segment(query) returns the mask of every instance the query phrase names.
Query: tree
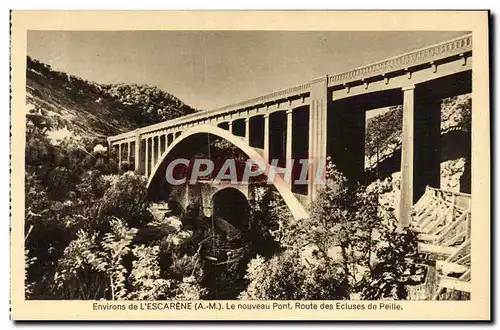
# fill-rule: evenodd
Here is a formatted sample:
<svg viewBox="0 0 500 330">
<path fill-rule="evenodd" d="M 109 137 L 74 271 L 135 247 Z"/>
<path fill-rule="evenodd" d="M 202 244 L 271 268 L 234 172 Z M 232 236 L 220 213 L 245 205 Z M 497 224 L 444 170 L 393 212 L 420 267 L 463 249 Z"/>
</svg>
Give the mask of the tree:
<svg viewBox="0 0 500 330">
<path fill-rule="evenodd" d="M 409 229 L 398 233 L 395 219 L 392 213 L 393 209 L 380 205 L 380 195 L 387 192 L 392 186 L 389 180 L 375 182 L 367 186 L 350 183 L 330 162 L 327 166 L 327 183 L 319 192 L 317 199 L 310 205 L 310 218 L 295 222 L 289 218 L 282 221 L 276 235 L 281 247 L 300 255 L 312 264 L 321 265 L 322 274 L 331 273 L 337 286 L 342 287 L 345 293 L 344 298 L 356 297 L 360 294 L 363 299 L 373 299 L 385 297 L 391 292 L 398 292 L 392 298 L 403 299 L 406 285 L 416 283 L 420 278 L 420 269 L 412 260 L 416 253 L 416 235 Z M 312 251 L 312 257 L 307 255 L 304 251 Z M 385 289 L 376 290 L 377 284 Z M 314 277 L 309 268 L 309 277 Z M 321 295 L 329 295 L 326 291 Z"/>
<path fill-rule="evenodd" d="M 337 199 L 320 194 L 320 201 L 315 206 L 321 208 L 313 214 L 322 219 L 330 212 L 336 213 L 332 208 L 339 208 L 341 215 L 330 220 L 339 222 L 339 227 L 337 239 L 341 249 L 344 269 L 348 275 L 349 290 L 351 294 L 361 293 L 361 299 L 380 299 L 384 298 L 399 299 L 406 299 L 406 286 L 418 283 L 423 280 L 423 269 L 415 263 L 415 259 L 417 252 L 417 237 L 415 232 L 410 228 L 399 230 L 392 206 L 381 203 L 380 196 L 389 192 L 393 187 L 390 179 L 373 181 L 369 186 L 358 185 L 352 188 L 352 192 L 344 189 Z M 329 177 L 338 178 L 329 182 L 344 182 L 334 168 L 329 168 Z M 333 190 L 327 186 L 325 192 Z"/>
<path fill-rule="evenodd" d="M 337 300 L 346 298 L 347 291 L 342 280 L 343 276 L 342 269 L 338 264 L 330 260 L 320 259 L 316 259 L 311 262 L 306 262 L 304 258 L 295 250 L 287 250 L 267 260 L 260 256 L 258 256 L 249 262 L 247 273 L 245 277 L 249 282 L 247 289 L 240 294 L 238 298 L 246 300 Z"/>
<path fill-rule="evenodd" d="M 97 299 L 102 298 L 114 300 L 132 299 L 149 300 L 156 300 L 166 297 L 170 284 L 168 280 L 161 278 L 158 260 L 159 246 L 148 247 L 141 245 L 132 247 L 134 238 L 138 230 L 134 228 L 128 228 L 123 221 L 114 217 L 110 222 L 110 232 L 106 233 L 100 241 L 101 233 L 93 232 L 79 231 L 76 239 L 71 242 L 64 252 L 63 257 L 59 260 L 58 271 L 55 275 L 54 279 L 58 289 L 61 293 L 62 298 L 71 299 Z M 130 271 L 126 266 L 125 257 L 133 258 Z"/>
<path fill-rule="evenodd" d="M 152 220 L 148 209 L 149 203 L 147 199 L 146 179 L 143 177 L 132 172 L 126 172 L 114 180 L 109 189 L 107 189 L 102 198 L 97 216 L 100 219 L 111 216 L 127 220 L 128 225 L 138 228 Z"/>
<path fill-rule="evenodd" d="M 247 289 L 240 295 L 240 299 L 345 299 L 348 295 L 345 272 L 340 263 L 329 256 L 328 252 L 335 243 L 333 236 L 337 227 L 325 218 L 318 222 L 318 217 L 312 217 L 295 221 L 283 200 L 278 194 L 272 191 L 268 191 L 257 197 L 262 200 L 257 206 L 256 214 L 258 218 L 266 219 L 264 228 L 267 228 L 276 243 L 268 245 L 276 251 L 277 255 L 268 254 L 264 256 L 258 256 L 249 263 L 246 278 L 249 282 Z M 312 254 L 306 252 L 312 250 Z"/>
<path fill-rule="evenodd" d="M 399 230 L 395 222 L 391 222 L 385 230 L 381 231 L 380 244 L 376 250 L 376 260 L 370 271 L 365 273 L 363 278 L 357 285 L 363 300 L 374 300 L 387 299 L 400 300 L 408 298 L 408 293 L 407 286 L 421 284 L 425 276 L 425 269 L 416 262 L 417 254 L 417 240 L 416 233 L 409 229 Z"/>
<path fill-rule="evenodd" d="M 126 172 L 126 166 L 118 168 L 113 150 L 95 149 L 96 144 L 106 145 L 107 141 L 95 134 L 115 134 L 117 127 L 101 121 L 103 113 L 112 122 L 117 118 L 126 122 L 129 118 L 133 126 L 150 124 L 194 111 L 168 93 L 148 86 L 124 88 L 118 96 L 108 95 L 106 87 L 55 71 L 51 67 L 27 57 L 28 84 L 33 93 L 28 98 L 28 102 L 35 105 L 26 116 L 26 209 L 25 217 L 26 297 L 30 299 L 114 299 L 118 298 L 163 299 L 175 297 L 196 298 L 205 293 L 200 286 L 201 266 L 190 267 L 199 259 L 189 246 L 181 248 L 177 245 L 189 245 L 185 229 L 169 238 L 179 244 L 171 246 L 176 269 L 163 273 L 161 261 L 164 252 L 147 237 L 139 237 L 135 233 L 151 222 L 145 179 L 130 172 L 119 175 L 120 170 Z M 55 142 L 48 134 L 63 129 L 86 137 L 71 137 Z M 75 120 L 61 111 L 62 105 L 75 110 Z M 115 232 L 119 226 L 128 229 L 124 232 Z M 193 263 L 182 264 L 181 260 L 188 259 Z M 85 111 L 93 113 L 90 120 Z M 163 276 L 173 274 L 171 280 Z M 124 255 L 115 254 L 119 249 Z M 50 99 L 55 94 L 58 100 Z"/>
</svg>

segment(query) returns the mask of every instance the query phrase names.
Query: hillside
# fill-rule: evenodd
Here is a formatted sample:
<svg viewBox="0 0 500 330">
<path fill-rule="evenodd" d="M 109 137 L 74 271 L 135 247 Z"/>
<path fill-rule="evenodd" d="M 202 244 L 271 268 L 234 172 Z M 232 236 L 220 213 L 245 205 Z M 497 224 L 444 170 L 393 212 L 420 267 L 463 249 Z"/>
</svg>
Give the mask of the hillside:
<svg viewBox="0 0 500 330">
<path fill-rule="evenodd" d="M 51 129 L 50 136 L 55 140 L 71 135 L 76 137 L 101 138 L 127 131 L 140 127 L 175 118 L 194 112 L 195 110 L 174 96 L 155 87 L 132 84 L 101 84 L 76 77 L 63 72 L 55 71 L 48 65 L 27 57 L 26 104 L 32 116 L 40 116 L 42 120 L 54 123 L 55 129 Z"/>
<path fill-rule="evenodd" d="M 440 127 L 441 133 L 440 149 L 441 171 L 441 188 L 467 192 L 470 188 L 460 183 L 461 177 L 468 175 L 470 158 L 470 143 L 471 121 L 472 102 L 470 94 L 466 94 L 444 99 L 441 105 L 441 123 Z M 382 177 L 391 176 L 399 177 L 399 163 L 401 155 L 402 124 L 403 110 L 401 106 L 396 106 L 380 115 L 368 119 L 366 123 L 365 146 L 365 169 L 369 172 L 376 172 L 377 158 L 379 163 L 379 171 Z"/>
</svg>

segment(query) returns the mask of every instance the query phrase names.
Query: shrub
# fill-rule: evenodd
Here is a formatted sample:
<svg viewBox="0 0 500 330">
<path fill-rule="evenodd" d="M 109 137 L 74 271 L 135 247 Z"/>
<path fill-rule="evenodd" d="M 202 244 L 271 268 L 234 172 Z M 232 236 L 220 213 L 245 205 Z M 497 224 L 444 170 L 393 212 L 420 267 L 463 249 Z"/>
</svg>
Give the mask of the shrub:
<svg viewBox="0 0 500 330">
<path fill-rule="evenodd" d="M 343 284 L 344 275 L 339 264 L 333 263 L 326 263 L 325 260 L 316 260 L 311 263 L 307 263 L 304 258 L 295 252 L 287 251 L 279 255 L 266 260 L 259 256 L 249 262 L 246 278 L 249 282 L 247 289 L 239 295 L 238 299 L 249 300 L 254 300 L 258 299 L 265 300 L 331 300 L 344 299 L 347 293 L 346 288 Z"/>
<path fill-rule="evenodd" d="M 102 198 L 98 215 L 98 218 L 102 219 L 106 217 L 114 216 L 118 218 L 127 219 L 127 224 L 137 228 L 141 227 L 151 220 L 151 216 L 148 209 L 149 203 L 147 200 L 147 195 L 146 182 L 145 178 L 132 172 L 128 172 L 119 176 L 109 189 L 107 189 Z"/>
</svg>

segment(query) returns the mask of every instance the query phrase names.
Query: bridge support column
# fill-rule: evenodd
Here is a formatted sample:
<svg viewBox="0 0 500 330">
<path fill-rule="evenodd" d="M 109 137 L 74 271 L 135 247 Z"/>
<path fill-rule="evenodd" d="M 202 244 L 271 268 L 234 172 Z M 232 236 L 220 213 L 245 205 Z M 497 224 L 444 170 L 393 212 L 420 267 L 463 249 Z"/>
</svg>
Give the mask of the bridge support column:
<svg viewBox="0 0 500 330">
<path fill-rule="evenodd" d="M 163 156 L 163 155 L 167 150 L 168 146 L 167 141 L 167 133 L 166 133 L 164 134 L 163 135 L 163 148 L 161 152 L 162 156 Z"/>
<path fill-rule="evenodd" d="M 269 162 L 269 147 L 270 142 L 269 137 L 269 114 L 264 114 L 264 160 L 268 162 Z"/>
<path fill-rule="evenodd" d="M 411 86 L 403 88 L 403 111 L 402 138 L 401 161 L 401 184 L 400 191 L 399 214 L 399 228 L 403 228 L 408 227 L 411 223 L 411 210 L 413 203 L 413 184 L 414 162 L 414 128 L 415 124 L 414 119 L 414 94 L 415 86 Z"/>
<path fill-rule="evenodd" d="M 127 160 L 129 164 L 129 168 L 130 170 L 131 156 L 131 141 L 128 142 L 127 150 L 128 148 L 127 152 L 128 150 L 127 155 Z"/>
<path fill-rule="evenodd" d="M 293 159 L 292 152 L 292 141 L 293 119 L 293 110 L 291 109 L 287 111 L 286 112 L 287 116 L 286 127 L 286 164 L 287 170 L 292 170 L 292 163 Z M 293 177 L 292 175 L 289 179 L 288 185 L 292 190 L 293 182 Z"/>
<path fill-rule="evenodd" d="M 134 168 L 135 172 L 140 174 L 142 173 L 141 162 L 141 143 L 140 134 L 137 132 L 135 136 L 135 149 L 134 154 L 135 152 L 134 164 Z"/>
<path fill-rule="evenodd" d="M 148 177 L 149 177 L 149 154 L 150 150 L 149 143 L 149 138 L 146 138 L 145 143 L 145 176 Z"/>
<path fill-rule="evenodd" d="M 250 144 L 250 118 L 246 118 L 244 119 L 245 123 L 245 142 L 248 144 Z"/>
<path fill-rule="evenodd" d="M 326 132 L 328 96 L 327 90 L 328 76 L 316 79 L 311 82 L 310 93 L 309 128 L 309 157 L 313 162 L 313 163 L 309 171 L 308 196 L 309 202 L 315 199 L 317 193 L 321 186 L 317 181 L 317 175 L 319 167 L 324 165 L 326 158 Z"/>
<path fill-rule="evenodd" d="M 155 141 L 156 137 L 154 135 L 151 139 L 151 157 L 150 164 L 151 162 L 150 171 L 151 173 L 153 169 L 155 164 L 155 153 L 156 149 L 155 146 L 156 142 Z"/>
<path fill-rule="evenodd" d="M 230 121 L 228 123 L 228 130 L 232 135 L 233 133 L 233 123 L 234 122 Z"/>
<path fill-rule="evenodd" d="M 162 143 L 161 142 L 162 138 L 161 140 L 162 135 L 158 135 L 157 138 L 157 142 L 156 159 L 156 163 L 158 163 L 160 159 L 161 155 L 161 147 Z"/>
<path fill-rule="evenodd" d="M 121 169 L 122 155 L 122 143 L 119 143 L 118 146 L 118 163 L 119 169 Z"/>
</svg>

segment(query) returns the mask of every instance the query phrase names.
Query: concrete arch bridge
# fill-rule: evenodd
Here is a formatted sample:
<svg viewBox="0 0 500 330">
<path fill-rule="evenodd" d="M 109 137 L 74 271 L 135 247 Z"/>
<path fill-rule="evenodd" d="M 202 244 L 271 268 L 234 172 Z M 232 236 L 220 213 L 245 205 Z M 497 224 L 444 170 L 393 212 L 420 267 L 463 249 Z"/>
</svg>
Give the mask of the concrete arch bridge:
<svg viewBox="0 0 500 330">
<path fill-rule="evenodd" d="M 364 176 L 365 119 L 367 111 L 396 105 L 403 105 L 402 141 L 400 165 L 401 175 L 401 184 L 399 220 L 402 227 L 411 224 L 411 206 L 423 195 L 426 186 L 439 187 L 440 169 L 438 140 L 440 135 L 440 108 L 443 98 L 470 93 L 472 89 L 472 34 L 462 36 L 338 74 L 328 75 L 288 88 L 213 110 L 199 112 L 107 138 L 109 144 L 118 150 L 119 162 L 127 161 L 133 164 L 134 170 L 148 177 L 150 190 L 159 189 L 163 170 L 172 159 L 170 155 L 179 148 L 189 151 L 189 139 L 198 136 L 215 136 L 226 140 L 234 145 L 250 158 L 268 162 L 272 159 L 278 159 L 280 167 L 285 167 L 290 159 L 306 158 L 319 160 L 330 156 L 332 161 L 348 177 L 357 180 Z M 295 218 L 299 219 L 307 216 L 304 205 L 314 200 L 321 185 L 314 176 L 305 187 L 286 183 L 278 177 L 274 183 L 275 188 L 283 197 Z M 200 185 L 186 188 L 176 187 L 174 193 L 183 201 L 188 201 L 196 196 L 201 198 L 205 214 L 212 212 L 207 203 L 222 187 Z M 239 186 L 232 187 L 252 199 L 251 187 Z M 313 173 L 316 169 L 318 162 L 313 162 Z"/>
</svg>

